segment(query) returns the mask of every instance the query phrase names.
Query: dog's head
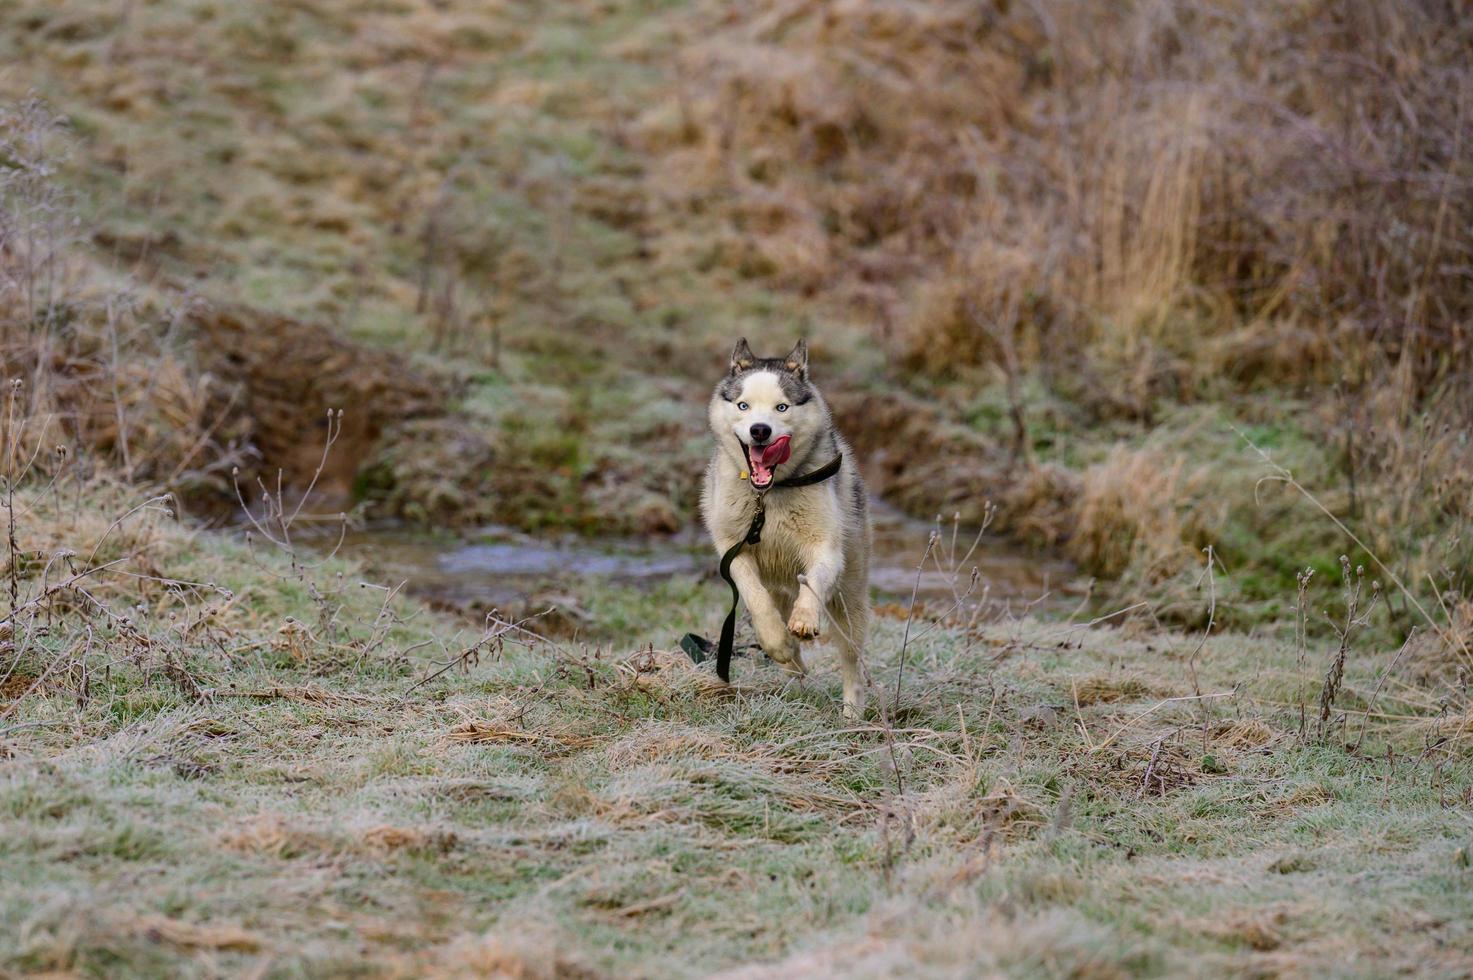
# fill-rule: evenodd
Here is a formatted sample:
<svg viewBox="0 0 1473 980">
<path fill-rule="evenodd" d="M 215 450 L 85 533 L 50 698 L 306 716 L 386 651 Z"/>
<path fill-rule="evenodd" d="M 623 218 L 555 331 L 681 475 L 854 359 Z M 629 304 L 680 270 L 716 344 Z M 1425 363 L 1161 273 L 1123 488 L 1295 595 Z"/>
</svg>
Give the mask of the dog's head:
<svg viewBox="0 0 1473 980">
<path fill-rule="evenodd" d="M 828 410 L 809 379 L 807 342 L 802 340 L 783 358 L 757 358 L 743 337 L 733 351 L 728 372 L 716 388 L 709 407 L 709 423 L 723 451 L 729 453 L 742 470 L 748 472 L 754 489 L 765 489 L 777 479 L 779 469 L 786 474 L 803 462 L 812 452 L 828 426 Z"/>
</svg>

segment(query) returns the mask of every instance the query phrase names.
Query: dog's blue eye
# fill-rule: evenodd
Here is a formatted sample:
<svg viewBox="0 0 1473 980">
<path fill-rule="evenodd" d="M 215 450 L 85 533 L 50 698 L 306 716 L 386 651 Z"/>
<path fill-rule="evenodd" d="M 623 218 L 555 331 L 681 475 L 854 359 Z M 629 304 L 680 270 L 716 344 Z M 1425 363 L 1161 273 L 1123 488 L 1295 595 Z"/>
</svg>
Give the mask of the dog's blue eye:
<svg viewBox="0 0 1473 980">
<path fill-rule="evenodd" d="M 781 403 L 776 406 L 776 411 L 780 412 L 786 412 L 789 406 L 785 403 Z"/>
<path fill-rule="evenodd" d="M 749 407 L 748 403 L 744 402 L 738 402 L 737 407 L 742 411 L 747 411 Z"/>
</svg>

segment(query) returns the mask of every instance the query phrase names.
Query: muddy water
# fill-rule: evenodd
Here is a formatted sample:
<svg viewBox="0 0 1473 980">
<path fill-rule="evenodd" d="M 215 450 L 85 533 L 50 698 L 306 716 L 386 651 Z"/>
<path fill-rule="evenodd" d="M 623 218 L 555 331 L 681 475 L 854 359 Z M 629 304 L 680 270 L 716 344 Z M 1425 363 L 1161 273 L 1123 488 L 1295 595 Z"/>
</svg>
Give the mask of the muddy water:
<svg viewBox="0 0 1473 980">
<path fill-rule="evenodd" d="M 338 553 L 364 561 L 382 582 L 404 583 L 407 591 L 447 605 L 512 608 L 560 590 L 603 583 L 624 586 L 652 585 L 673 577 L 715 576 L 716 559 L 703 535 L 693 532 L 669 538 L 642 540 L 532 536 L 501 528 L 487 528 L 461 538 L 393 527 L 380 527 L 349 533 Z M 1022 611 L 1027 605 L 1053 611 L 1076 603 L 1080 593 L 1075 570 L 1067 562 L 1030 555 L 986 535 L 967 561 L 962 561 L 975 536 L 964 529 L 957 535 L 954 562 L 951 529 L 947 526 L 919 578 L 918 597 L 929 604 L 950 604 L 958 591 L 966 592 L 973 565 L 980 571 L 980 581 L 968 602 L 984 597 L 998 610 Z M 910 518 L 880 500 L 872 500 L 875 538 L 871 583 L 876 602 L 907 602 L 917 584 L 917 570 L 933 525 Z"/>
</svg>

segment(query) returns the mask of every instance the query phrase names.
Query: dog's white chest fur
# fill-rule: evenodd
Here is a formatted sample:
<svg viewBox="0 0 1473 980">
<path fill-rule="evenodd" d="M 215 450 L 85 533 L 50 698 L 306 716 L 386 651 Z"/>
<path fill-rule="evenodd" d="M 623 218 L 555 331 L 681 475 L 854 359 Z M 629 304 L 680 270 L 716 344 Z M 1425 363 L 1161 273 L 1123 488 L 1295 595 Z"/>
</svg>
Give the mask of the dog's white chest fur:
<svg viewBox="0 0 1473 980">
<path fill-rule="evenodd" d="M 804 573 L 803 555 L 829 541 L 843 537 L 844 530 L 840 525 L 833 488 L 821 485 L 814 487 L 782 489 L 768 493 L 765 499 L 765 522 L 761 542 L 751 549 L 765 585 L 771 590 L 784 592 L 796 590 L 797 576 Z M 744 535 L 755 507 L 750 505 L 737 508 L 746 512 L 745 522 L 738 520 L 739 527 L 732 527 L 733 534 Z"/>
</svg>

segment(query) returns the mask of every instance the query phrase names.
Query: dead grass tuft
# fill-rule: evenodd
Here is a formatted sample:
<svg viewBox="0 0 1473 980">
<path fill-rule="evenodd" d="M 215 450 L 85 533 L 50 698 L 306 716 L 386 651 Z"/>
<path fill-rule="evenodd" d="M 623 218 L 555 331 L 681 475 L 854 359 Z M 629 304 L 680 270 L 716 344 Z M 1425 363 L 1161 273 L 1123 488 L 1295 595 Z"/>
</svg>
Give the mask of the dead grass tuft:
<svg viewBox="0 0 1473 980">
<path fill-rule="evenodd" d="M 655 693 L 675 693 L 689 695 L 719 695 L 730 693 L 731 688 L 720 680 L 712 671 L 703 669 L 694 663 L 687 654 L 679 650 L 657 650 L 653 648 L 632 653 L 619 663 L 619 669 L 627 682 L 644 691 Z"/>
<path fill-rule="evenodd" d="M 917 833 L 934 842 L 945 841 L 951 844 L 972 847 L 983 860 L 994 845 L 1030 836 L 1046 823 L 1041 807 L 1027 799 L 1006 779 L 984 787 L 976 770 L 962 770 L 916 797 L 913 812 Z M 964 864 L 954 872 L 964 877 L 972 873 L 970 865 Z"/>
<path fill-rule="evenodd" d="M 323 842 L 316 836 L 290 825 L 281 814 L 264 813 L 240 821 L 233 827 L 218 833 L 217 840 L 222 846 L 239 853 L 285 859 L 320 849 Z"/>
<path fill-rule="evenodd" d="M 1273 808 L 1287 812 L 1295 812 L 1323 805 L 1332 801 L 1335 797 L 1329 790 L 1320 785 L 1300 785 L 1286 793 L 1275 798 L 1270 802 Z"/>
<path fill-rule="evenodd" d="M 1117 578 L 1128 570 L 1147 584 L 1155 584 L 1173 576 L 1197 560 L 1195 550 L 1190 543 L 1197 533 L 1187 501 L 1201 490 L 1202 474 L 1187 474 L 1185 460 L 1151 450 L 1133 450 L 1117 445 L 1106 461 L 1086 470 L 1074 517 L 1074 530 L 1065 548 L 1083 569 L 1106 578 Z"/>
<path fill-rule="evenodd" d="M 1072 470 L 1054 464 L 1043 464 L 1017 474 L 1004 489 L 999 510 L 999 525 L 1026 541 L 1051 548 L 1060 546 L 1074 534 L 1077 521 L 1076 512 L 1081 500 L 1082 486 L 1080 476 Z"/>
<path fill-rule="evenodd" d="M 1260 719 L 1241 719 L 1217 725 L 1212 734 L 1213 744 L 1228 749 L 1261 749 L 1285 737 L 1285 733 L 1277 731 Z"/>
<path fill-rule="evenodd" d="M 357 842 L 367 853 L 384 856 L 403 851 L 445 854 L 455 848 L 458 842 L 457 835 L 449 831 L 380 824 L 357 833 Z"/>
<path fill-rule="evenodd" d="M 142 936 L 153 942 L 165 943 L 188 950 L 214 950 L 249 953 L 260 951 L 266 944 L 262 938 L 237 926 L 220 924 L 197 923 L 161 916 L 147 916 L 121 925 L 120 931 Z"/>
<path fill-rule="evenodd" d="M 433 977 L 448 980 L 470 980 L 484 978 L 495 980 L 596 980 L 604 975 L 587 965 L 554 936 L 538 935 L 539 929 L 533 928 L 515 933 L 495 932 L 473 937 L 462 937 L 428 954 L 399 975 Z"/>
<path fill-rule="evenodd" d="M 1098 704 L 1105 704 L 1156 696 L 1156 691 L 1137 678 L 1115 675 L 1093 675 L 1071 683 L 1066 692 L 1076 699 L 1080 707 Z"/>
<path fill-rule="evenodd" d="M 1293 906 L 1282 903 L 1260 908 L 1226 910 L 1219 915 L 1192 919 L 1182 923 L 1182 928 L 1194 933 L 1209 936 L 1220 941 L 1243 945 L 1260 952 L 1279 949 L 1285 942 L 1285 930 L 1298 910 Z"/>
<path fill-rule="evenodd" d="M 735 750 L 729 739 L 716 733 L 676 721 L 664 720 L 651 720 L 643 723 L 630 732 L 607 745 L 603 754 L 611 768 L 615 771 L 676 756 L 690 756 L 709 759 L 734 756 Z"/>
<path fill-rule="evenodd" d="M 37 679 L 23 672 L 16 671 L 12 673 L 0 683 L 0 709 L 4 709 L 13 701 L 21 697 L 31 690 Z"/>
<path fill-rule="evenodd" d="M 600 744 L 603 740 L 599 738 L 562 733 L 543 732 L 509 728 L 496 724 L 473 721 L 466 721 L 450 730 L 447 734 L 449 741 L 476 744 L 515 744 L 559 750 L 574 750 L 587 748 Z"/>
</svg>

